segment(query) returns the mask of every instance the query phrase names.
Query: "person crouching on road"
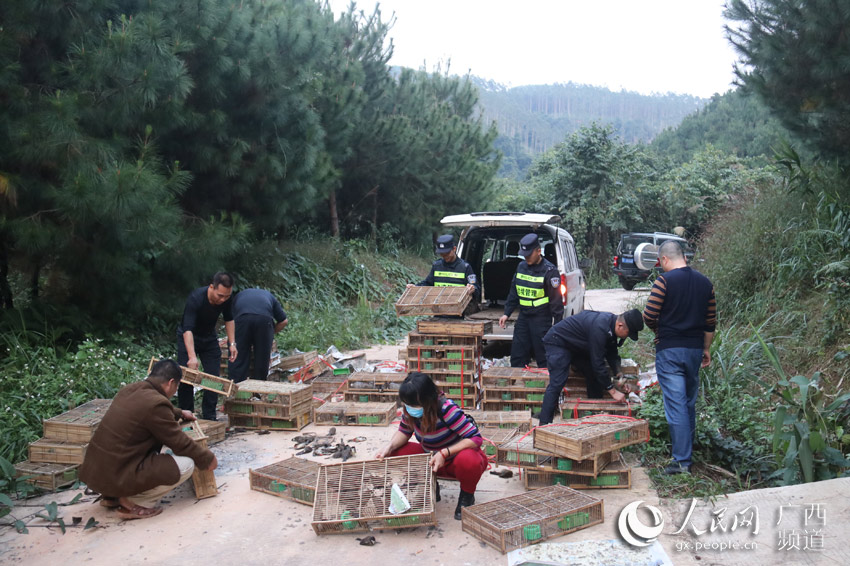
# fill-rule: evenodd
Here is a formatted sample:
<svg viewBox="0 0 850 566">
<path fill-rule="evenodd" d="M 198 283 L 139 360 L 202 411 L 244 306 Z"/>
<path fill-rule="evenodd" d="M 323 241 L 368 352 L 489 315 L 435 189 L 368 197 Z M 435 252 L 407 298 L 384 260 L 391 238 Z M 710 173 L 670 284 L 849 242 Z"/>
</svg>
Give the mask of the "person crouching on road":
<svg viewBox="0 0 850 566">
<path fill-rule="evenodd" d="M 619 315 L 607 312 L 585 311 L 569 317 L 555 324 L 543 338 L 549 368 L 549 382 L 545 392 L 540 414 L 540 425 L 550 424 L 553 420 L 559 397 L 567 381 L 571 364 L 579 367 L 587 380 L 587 390 L 589 398 L 602 398 L 604 390 L 617 402 L 623 402 L 626 395 L 616 389 L 609 375 L 606 360 L 618 377 L 622 377 L 618 348 L 627 337 L 635 341 L 645 325 L 640 311 L 632 309 Z"/>
<path fill-rule="evenodd" d="M 430 462 L 433 471 L 436 475 L 457 479 L 460 483 L 460 492 L 454 518 L 460 521 L 462 508 L 475 504 L 474 492 L 481 477 L 488 465 L 487 459 L 481 448 L 483 439 L 474 422 L 453 402 L 441 394 L 429 376 L 419 372 L 411 372 L 400 386 L 399 396 L 404 408 L 400 425 L 387 446 L 378 452 L 377 458 L 428 453 L 432 454 Z M 440 501 L 439 485 L 437 485 L 436 500 Z M 409 441 L 414 434 L 418 442 Z"/>
<path fill-rule="evenodd" d="M 124 386 L 116 395 L 89 443 L 80 471 L 79 477 L 89 488 L 102 494 L 101 506 L 118 509 L 118 515 L 124 519 L 141 519 L 157 516 L 163 509 L 154 505 L 165 495 L 186 481 L 192 474 L 196 465 L 201 469 L 213 471 L 218 465 L 215 455 L 209 450 L 200 446 L 183 432 L 178 420 L 196 420 L 191 411 L 176 409 L 169 400 L 177 393 L 182 371 L 174 360 L 163 360 L 154 364 L 147 379 Z M 168 446 L 174 455 L 160 453 L 164 445 Z"/>
</svg>

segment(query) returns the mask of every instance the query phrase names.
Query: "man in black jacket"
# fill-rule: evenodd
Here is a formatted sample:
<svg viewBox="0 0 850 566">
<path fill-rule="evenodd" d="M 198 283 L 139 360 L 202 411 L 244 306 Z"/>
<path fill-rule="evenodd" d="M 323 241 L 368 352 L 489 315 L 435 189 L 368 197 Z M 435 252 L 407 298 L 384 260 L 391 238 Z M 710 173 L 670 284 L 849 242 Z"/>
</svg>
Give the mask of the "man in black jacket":
<svg viewBox="0 0 850 566">
<path fill-rule="evenodd" d="M 568 377 L 571 363 L 583 368 L 588 385 L 588 393 L 595 397 L 593 392 L 607 391 L 616 402 L 624 401 L 625 395 L 615 389 L 605 362 L 609 364 L 615 374 L 620 373 L 620 359 L 617 348 L 627 337 L 636 340 L 644 325 L 640 311 L 633 309 L 619 315 L 606 312 L 584 311 L 561 321 L 550 329 L 543 339 L 548 362 L 549 380 L 540 414 L 540 425 L 552 423 L 559 399 Z"/>
<path fill-rule="evenodd" d="M 539 368 L 547 368 L 547 358 L 543 343 L 543 337 L 553 324 L 562 320 L 564 308 L 563 299 L 560 289 L 560 274 L 556 266 L 543 257 L 537 233 L 525 235 L 520 241 L 520 254 L 527 259 L 518 265 L 499 325 L 504 329 L 508 319 L 514 310 L 519 306 L 519 313 L 514 329 L 511 351 L 511 367 L 525 367 L 533 355 Z"/>
</svg>

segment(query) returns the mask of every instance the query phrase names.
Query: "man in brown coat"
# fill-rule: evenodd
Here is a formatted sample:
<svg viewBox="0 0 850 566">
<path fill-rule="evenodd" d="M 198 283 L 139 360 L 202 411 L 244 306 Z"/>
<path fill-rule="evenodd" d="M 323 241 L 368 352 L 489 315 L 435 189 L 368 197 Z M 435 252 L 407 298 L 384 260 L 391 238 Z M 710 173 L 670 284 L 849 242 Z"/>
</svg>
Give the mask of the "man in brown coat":
<svg viewBox="0 0 850 566">
<path fill-rule="evenodd" d="M 147 518 L 160 514 L 163 508 L 155 506 L 161 497 L 183 483 L 191 476 L 195 466 L 210 471 L 217 467 L 217 459 L 212 452 L 200 446 L 182 431 L 178 419 L 195 420 L 191 411 L 176 409 L 169 400 L 177 391 L 181 376 L 180 366 L 172 360 L 163 360 L 154 364 L 148 379 L 124 386 L 116 395 L 92 438 L 80 470 L 80 479 L 92 489 L 103 495 L 102 505 L 119 509 L 118 514 L 125 519 Z M 174 454 L 160 454 L 163 445 L 167 445 Z"/>
</svg>

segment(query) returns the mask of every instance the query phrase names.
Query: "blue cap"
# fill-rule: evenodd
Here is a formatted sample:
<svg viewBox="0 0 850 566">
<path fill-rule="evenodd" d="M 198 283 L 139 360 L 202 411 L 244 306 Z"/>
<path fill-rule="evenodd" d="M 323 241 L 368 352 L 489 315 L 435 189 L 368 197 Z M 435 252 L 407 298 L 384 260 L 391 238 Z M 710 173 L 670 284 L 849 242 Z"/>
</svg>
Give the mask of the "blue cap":
<svg viewBox="0 0 850 566">
<path fill-rule="evenodd" d="M 519 254 L 526 258 L 536 249 L 540 248 L 539 242 L 538 235 L 534 233 L 530 233 L 523 237 L 520 241 L 520 247 Z"/>
<path fill-rule="evenodd" d="M 455 246 L 454 236 L 450 234 L 446 234 L 438 237 L 436 241 L 435 253 L 441 255 L 450 253 Z"/>
</svg>

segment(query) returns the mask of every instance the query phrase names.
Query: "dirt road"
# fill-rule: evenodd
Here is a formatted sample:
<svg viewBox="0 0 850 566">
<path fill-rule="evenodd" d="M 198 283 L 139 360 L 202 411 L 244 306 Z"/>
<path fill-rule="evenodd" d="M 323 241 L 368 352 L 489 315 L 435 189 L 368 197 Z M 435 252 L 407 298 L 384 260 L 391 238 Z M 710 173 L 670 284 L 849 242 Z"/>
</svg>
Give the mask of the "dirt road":
<svg viewBox="0 0 850 566">
<path fill-rule="evenodd" d="M 620 313 L 631 308 L 637 308 L 642 310 L 647 298 L 649 294 L 649 287 L 641 287 L 643 288 L 628 291 L 621 289 L 612 289 L 590 290 L 586 291 L 585 300 L 585 310 L 603 311 Z"/>
</svg>

